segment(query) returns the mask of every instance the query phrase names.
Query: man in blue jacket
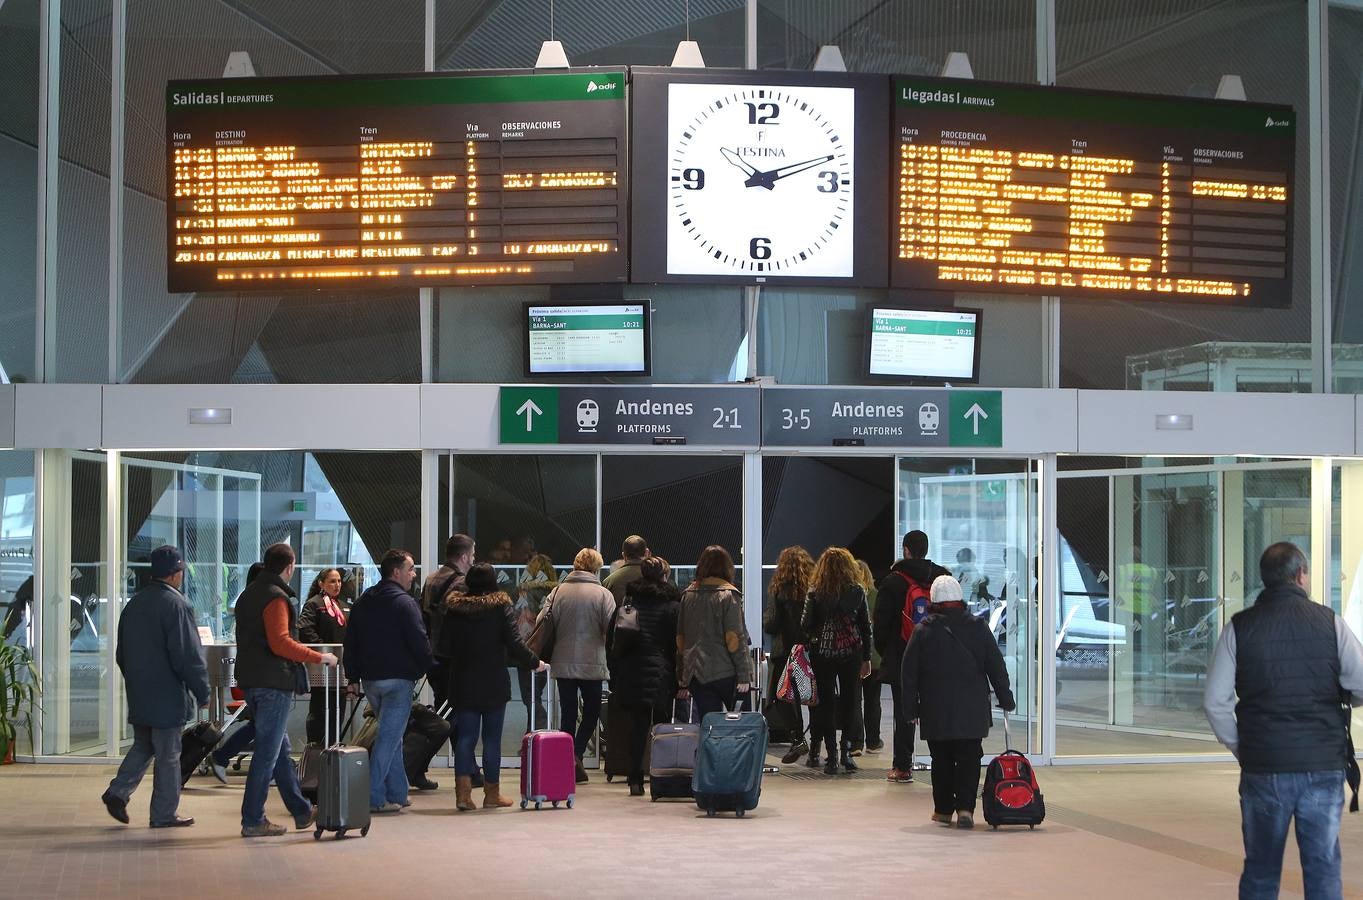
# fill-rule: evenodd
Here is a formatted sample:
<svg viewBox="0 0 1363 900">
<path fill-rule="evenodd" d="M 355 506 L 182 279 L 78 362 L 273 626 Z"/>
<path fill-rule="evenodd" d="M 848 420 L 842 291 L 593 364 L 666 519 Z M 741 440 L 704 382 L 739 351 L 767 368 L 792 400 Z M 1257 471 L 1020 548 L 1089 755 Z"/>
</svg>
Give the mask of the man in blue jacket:
<svg viewBox="0 0 1363 900">
<path fill-rule="evenodd" d="M 185 563 L 177 548 L 167 545 L 152 550 L 149 566 L 154 580 L 134 595 L 119 617 L 116 659 L 125 681 L 129 720 L 134 730 L 134 743 L 102 798 L 110 815 L 121 823 L 128 824 L 127 803 L 154 759 L 153 789 L 150 806 L 150 828 L 193 826 L 194 818 L 178 816 L 181 781 L 181 734 L 186 722 L 194 718 L 196 709 L 208 706 L 209 683 L 193 612 L 182 591 Z"/>
<path fill-rule="evenodd" d="M 386 813 L 397 812 L 410 804 L 402 750 L 403 737 L 412 707 L 412 696 L 417 679 L 430 670 L 434 661 L 418 605 L 409 592 L 416 572 L 412 555 L 403 549 L 387 550 L 380 563 L 381 581 L 364 592 L 352 608 L 346 632 L 342 659 L 349 682 L 360 683 L 377 717 L 378 730 L 371 752 L 370 781 L 370 805 L 373 812 Z"/>
</svg>

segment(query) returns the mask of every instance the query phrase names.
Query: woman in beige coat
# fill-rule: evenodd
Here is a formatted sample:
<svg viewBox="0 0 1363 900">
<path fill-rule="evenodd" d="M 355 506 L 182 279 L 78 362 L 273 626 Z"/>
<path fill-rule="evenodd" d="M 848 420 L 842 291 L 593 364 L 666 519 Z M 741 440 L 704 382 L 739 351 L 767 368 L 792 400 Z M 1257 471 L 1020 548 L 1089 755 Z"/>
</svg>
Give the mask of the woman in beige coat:
<svg viewBox="0 0 1363 900">
<path fill-rule="evenodd" d="M 549 596 L 539 617 L 551 616 L 553 620 L 554 640 L 550 658 L 551 670 L 560 692 L 560 728 L 575 735 L 576 783 L 585 783 L 588 779 L 582 761 L 588 742 L 598 724 L 602 697 L 602 682 L 609 677 L 606 654 L 606 636 L 616 605 L 612 593 L 602 586 L 598 574 L 603 565 L 603 558 L 597 550 L 585 547 L 576 554 L 573 570 Z M 580 696 L 583 717 L 578 721 L 578 702 Z"/>
</svg>

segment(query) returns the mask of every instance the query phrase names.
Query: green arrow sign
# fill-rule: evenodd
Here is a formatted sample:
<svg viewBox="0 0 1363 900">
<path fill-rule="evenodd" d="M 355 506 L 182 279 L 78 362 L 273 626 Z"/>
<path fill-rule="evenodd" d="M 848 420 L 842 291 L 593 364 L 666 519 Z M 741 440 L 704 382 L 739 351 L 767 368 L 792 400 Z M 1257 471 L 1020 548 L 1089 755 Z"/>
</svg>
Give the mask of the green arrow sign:
<svg viewBox="0 0 1363 900">
<path fill-rule="evenodd" d="M 952 447 L 1001 447 L 1003 422 L 1002 395 L 999 391 L 954 390 L 950 394 L 949 411 L 949 442 Z"/>
<path fill-rule="evenodd" d="M 501 443 L 552 444 L 558 442 L 558 387 L 502 387 L 500 391 L 499 433 Z"/>
</svg>

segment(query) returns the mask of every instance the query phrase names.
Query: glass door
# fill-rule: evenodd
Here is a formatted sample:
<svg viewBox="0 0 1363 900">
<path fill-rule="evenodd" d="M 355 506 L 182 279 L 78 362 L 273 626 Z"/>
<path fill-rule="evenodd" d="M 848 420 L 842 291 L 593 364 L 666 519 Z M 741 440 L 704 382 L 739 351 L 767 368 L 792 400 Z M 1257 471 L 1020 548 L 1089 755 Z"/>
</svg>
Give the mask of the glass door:
<svg viewBox="0 0 1363 900">
<path fill-rule="evenodd" d="M 1039 696 L 1035 679 L 1037 643 L 1037 480 L 1034 462 L 1027 459 L 899 458 L 897 471 L 898 529 L 893 540 L 897 551 L 906 531 L 923 530 L 929 537 L 929 557 L 952 572 L 961 584 L 969 610 L 989 625 L 1002 653 L 1018 708 L 1010 718 L 1013 749 L 1039 753 Z M 996 726 L 985 743 L 986 756 L 1004 750 L 1004 733 L 996 710 Z"/>
</svg>

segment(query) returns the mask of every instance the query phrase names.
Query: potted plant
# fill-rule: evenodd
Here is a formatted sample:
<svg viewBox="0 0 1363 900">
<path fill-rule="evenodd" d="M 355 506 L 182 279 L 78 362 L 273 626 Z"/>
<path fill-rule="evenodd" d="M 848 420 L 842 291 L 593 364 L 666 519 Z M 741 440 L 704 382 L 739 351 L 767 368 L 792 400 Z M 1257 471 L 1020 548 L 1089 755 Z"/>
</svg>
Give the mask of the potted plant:
<svg viewBox="0 0 1363 900">
<path fill-rule="evenodd" d="M 0 764 L 12 763 L 20 723 L 27 729 L 31 745 L 33 736 L 33 713 L 37 709 L 40 690 L 39 675 L 31 654 L 27 648 L 5 644 L 0 646 Z"/>
</svg>

